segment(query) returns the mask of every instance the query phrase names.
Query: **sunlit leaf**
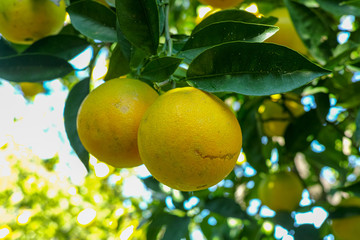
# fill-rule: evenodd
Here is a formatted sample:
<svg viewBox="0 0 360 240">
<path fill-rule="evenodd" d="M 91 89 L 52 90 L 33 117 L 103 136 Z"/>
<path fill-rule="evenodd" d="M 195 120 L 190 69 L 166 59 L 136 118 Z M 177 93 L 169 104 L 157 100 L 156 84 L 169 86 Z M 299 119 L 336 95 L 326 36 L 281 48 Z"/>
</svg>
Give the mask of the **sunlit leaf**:
<svg viewBox="0 0 360 240">
<path fill-rule="evenodd" d="M 187 78 L 195 87 L 212 92 L 234 92 L 249 95 L 267 95 L 286 92 L 290 91 L 306 84 L 316 78 L 329 73 L 328 71 L 312 63 L 308 60 L 298 53 L 290 49 L 279 45 L 268 43 L 232 42 L 216 46 L 203 52 L 191 62 L 187 74 Z"/>
</svg>

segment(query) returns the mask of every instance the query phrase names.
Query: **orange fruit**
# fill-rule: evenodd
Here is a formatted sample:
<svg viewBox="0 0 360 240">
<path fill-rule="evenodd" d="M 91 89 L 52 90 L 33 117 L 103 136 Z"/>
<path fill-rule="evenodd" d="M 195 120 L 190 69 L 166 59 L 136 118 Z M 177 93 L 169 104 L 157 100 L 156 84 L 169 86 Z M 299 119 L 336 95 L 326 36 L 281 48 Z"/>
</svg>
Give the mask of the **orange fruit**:
<svg viewBox="0 0 360 240">
<path fill-rule="evenodd" d="M 272 95 L 271 99 L 265 99 L 261 106 L 259 107 L 258 111 L 260 115 L 260 119 L 262 123 L 262 128 L 265 135 L 269 137 L 276 136 L 283 136 L 288 126 L 293 119 L 300 116 L 305 113 L 304 108 L 300 101 L 300 99 L 296 94 L 288 93 L 282 96 L 278 94 L 276 95 Z"/>
<path fill-rule="evenodd" d="M 93 90 L 84 100 L 79 109 L 77 119 L 77 128 L 80 139 L 86 150 L 99 160 L 104 162 L 114 167 L 133 167 L 142 164 L 139 155 L 137 144 L 137 134 L 140 121 L 144 113 L 147 109 L 155 100 L 158 96 L 157 92 L 144 82 L 137 80 L 125 78 L 117 78 L 106 82 Z"/>
<path fill-rule="evenodd" d="M 32 98 L 36 96 L 37 94 L 45 92 L 45 90 L 42 83 L 36 82 L 20 82 L 19 85 L 23 94 L 24 97 L 28 98 Z"/>
<path fill-rule="evenodd" d="M 216 184 L 226 177 L 234 168 L 242 147 L 242 136 L 240 126 L 235 116 L 225 103 L 214 95 L 192 87 L 185 87 L 173 89 L 160 96 L 147 110 L 140 124 L 138 136 L 138 143 L 140 155 L 143 162 L 155 179 L 172 188 L 184 191 L 194 191 L 208 188 Z"/>
<path fill-rule="evenodd" d="M 232 8 L 237 6 L 242 2 L 245 0 L 199 0 L 202 4 L 209 5 L 215 8 L 219 8 L 223 9 Z"/>
<path fill-rule="evenodd" d="M 62 28 L 64 24 L 66 12 L 65 0 L 61 0 L 58 7 L 54 2 L 48 0 L 0 0 L 0 32 L 4 38 L 14 43 L 23 44 L 30 44 L 44 37 L 57 34 Z"/>
<path fill-rule="evenodd" d="M 277 8 L 268 14 L 268 16 L 273 16 L 278 18 L 278 22 L 274 25 L 279 27 L 279 31 L 277 32 L 272 36 L 268 39 L 267 38 L 266 42 L 269 42 L 285 46 L 290 48 L 300 53 L 305 54 L 307 53 L 307 49 L 300 38 L 293 24 L 288 11 L 287 8 Z"/>
<path fill-rule="evenodd" d="M 337 238 L 335 239 L 344 240 L 355 240 L 359 239 L 360 233 L 360 215 L 355 215 L 353 216 L 349 216 L 349 217 L 333 219 L 331 225 L 334 234 Z M 343 199 L 339 206 L 344 207 L 360 207 L 360 198 L 358 197 L 349 197 L 351 198 Z"/>
<path fill-rule="evenodd" d="M 262 203 L 270 208 L 275 211 L 287 211 L 291 212 L 297 208 L 302 197 L 302 193 L 304 188 L 298 176 L 291 172 L 283 171 L 267 175 L 260 183 L 258 190 L 258 196 Z"/>
</svg>

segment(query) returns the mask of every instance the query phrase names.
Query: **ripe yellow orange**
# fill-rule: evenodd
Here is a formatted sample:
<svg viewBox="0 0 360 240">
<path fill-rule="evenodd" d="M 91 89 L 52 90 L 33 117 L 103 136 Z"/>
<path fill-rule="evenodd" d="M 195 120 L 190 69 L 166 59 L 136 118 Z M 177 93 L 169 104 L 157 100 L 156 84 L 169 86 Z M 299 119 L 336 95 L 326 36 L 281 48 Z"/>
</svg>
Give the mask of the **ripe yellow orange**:
<svg viewBox="0 0 360 240">
<path fill-rule="evenodd" d="M 133 167 L 142 164 L 138 153 L 137 138 L 138 129 L 140 121 L 144 113 L 147 109 L 155 100 L 158 96 L 157 92 L 144 82 L 137 80 L 125 78 L 117 78 L 106 82 L 93 90 L 84 100 L 80 106 L 77 118 L 77 128 L 80 139 L 86 150 L 99 160 L 104 162 L 114 167 Z"/>
<path fill-rule="evenodd" d="M 334 234 L 337 238 L 335 239 L 344 240 L 355 240 L 359 239 L 360 233 L 360 215 L 356 215 L 352 216 L 349 216 L 349 217 L 333 219 L 332 222 L 331 226 Z M 349 197 L 351 198 L 343 199 L 339 206 L 344 207 L 360 207 L 360 198 L 358 197 Z"/>
<path fill-rule="evenodd" d="M 300 101 L 300 99 L 296 94 L 288 93 L 282 96 L 280 95 L 273 95 L 271 99 L 265 99 L 263 103 L 259 108 L 258 111 L 260 115 L 260 119 L 262 123 L 262 129 L 265 135 L 269 137 L 276 136 L 283 136 L 285 132 L 287 127 L 293 119 L 300 116 L 305 113 L 304 108 Z"/>
<path fill-rule="evenodd" d="M 23 44 L 30 44 L 38 40 L 47 36 L 57 34 L 62 28 L 64 24 L 66 12 L 65 0 L 61 0 L 59 6 L 58 6 L 53 2 L 49 0 L 0 0 L 0 32 L 4 38 L 14 43 Z"/>
<path fill-rule="evenodd" d="M 270 208 L 275 211 L 291 211 L 295 210 L 298 206 L 301 199 L 303 190 L 304 188 L 299 178 L 295 174 L 291 172 L 283 171 L 267 175 L 260 183 L 258 190 L 258 196 L 262 203 Z"/>
<path fill-rule="evenodd" d="M 277 32 L 272 36 L 268 39 L 265 41 L 268 42 L 274 43 L 288 47 L 299 52 L 300 53 L 305 54 L 307 53 L 307 49 L 303 43 L 295 29 L 295 28 L 290 17 L 288 10 L 285 8 L 278 8 L 268 14 L 268 16 L 273 16 L 278 18 L 278 22 L 275 25 L 279 27 L 279 31 Z"/>
<path fill-rule="evenodd" d="M 245 0 L 198 0 L 203 4 L 209 5 L 215 8 L 219 8 L 223 9 L 232 8 L 237 6 L 242 2 Z"/>
<path fill-rule="evenodd" d="M 214 95 L 192 87 L 186 87 L 173 89 L 160 96 L 149 108 L 144 115 L 139 128 L 138 143 L 141 159 L 154 178 L 168 186 L 183 191 L 194 191 L 208 188 L 216 184 L 226 177 L 234 168 L 242 147 L 242 136 L 240 126 L 235 116 L 225 103 Z"/>
<path fill-rule="evenodd" d="M 21 82 L 19 85 L 24 96 L 24 97 L 28 98 L 32 98 L 36 96 L 37 94 L 45 92 L 45 90 L 42 83 L 36 82 Z"/>
</svg>

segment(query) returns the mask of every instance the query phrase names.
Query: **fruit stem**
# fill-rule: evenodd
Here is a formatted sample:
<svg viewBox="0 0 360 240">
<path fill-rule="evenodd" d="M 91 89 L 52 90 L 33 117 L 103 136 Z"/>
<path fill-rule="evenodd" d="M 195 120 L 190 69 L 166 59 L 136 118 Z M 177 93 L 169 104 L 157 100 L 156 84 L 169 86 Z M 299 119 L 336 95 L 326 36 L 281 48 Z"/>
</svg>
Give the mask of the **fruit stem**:
<svg viewBox="0 0 360 240">
<path fill-rule="evenodd" d="M 167 49 L 167 56 L 171 56 L 172 55 L 172 51 L 173 45 L 170 33 L 169 20 L 169 16 L 170 8 L 169 1 L 167 0 L 164 2 L 165 10 L 165 37 Z"/>
</svg>

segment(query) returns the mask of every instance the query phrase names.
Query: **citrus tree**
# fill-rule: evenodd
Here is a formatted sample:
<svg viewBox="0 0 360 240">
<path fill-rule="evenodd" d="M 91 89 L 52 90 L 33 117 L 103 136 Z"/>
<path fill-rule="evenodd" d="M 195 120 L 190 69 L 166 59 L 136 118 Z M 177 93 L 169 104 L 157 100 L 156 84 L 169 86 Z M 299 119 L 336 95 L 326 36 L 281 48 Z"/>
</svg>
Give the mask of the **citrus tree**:
<svg viewBox="0 0 360 240">
<path fill-rule="evenodd" d="M 8 217 L 1 220 L 0 237 L 27 239 L 185 239 L 327 239 L 358 240 L 360 210 L 359 206 L 360 90 L 360 2 L 327 0 L 201 0 L 104 0 L 1 0 L 0 8 L 0 78 L 20 87 L 29 99 L 43 90 L 42 83 L 58 78 L 69 91 L 64 110 L 64 124 L 69 141 L 78 158 L 88 170 L 86 181 L 75 188 L 66 178 L 62 180 L 67 192 L 53 182 L 54 164 L 38 161 L 32 171 L 25 170 L 20 161 L 9 165 L 18 179 L 0 177 L 0 198 Z M 150 176 L 140 178 L 149 197 L 126 198 L 119 180 L 136 174 L 136 166 L 144 164 Z M 93 52 L 85 69 L 76 69 L 71 60 L 88 48 Z M 107 71 L 100 81 L 96 75 L 98 61 L 105 53 Z M 94 166 L 101 166 L 110 171 L 100 178 Z M 311 214 L 312 218 L 302 222 L 301 217 Z M 81 219 L 84 214 L 91 217 L 89 221 Z M 324 214 L 319 223 L 318 211 Z M 3 152 L 10 147 L 1 145 Z M 91 155 L 97 159 L 90 164 Z"/>
</svg>

